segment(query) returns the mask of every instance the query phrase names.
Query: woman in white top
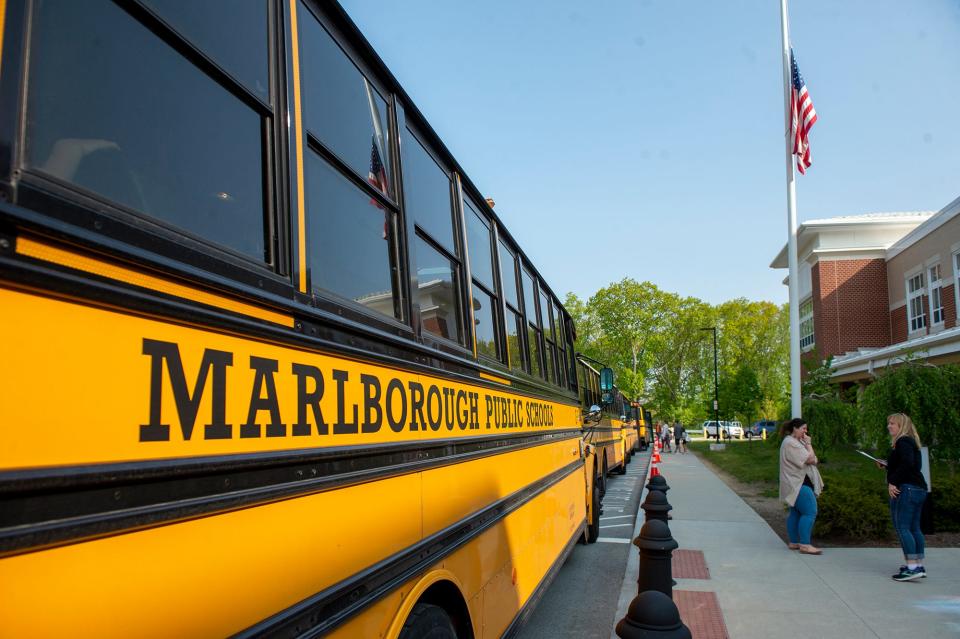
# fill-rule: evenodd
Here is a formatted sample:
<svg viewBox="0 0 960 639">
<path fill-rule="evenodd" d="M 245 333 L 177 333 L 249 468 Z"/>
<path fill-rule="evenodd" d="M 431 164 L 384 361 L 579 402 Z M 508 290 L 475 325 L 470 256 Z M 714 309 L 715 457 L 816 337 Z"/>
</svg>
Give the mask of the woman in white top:
<svg viewBox="0 0 960 639">
<path fill-rule="evenodd" d="M 804 554 L 819 555 L 823 551 L 811 545 L 811 535 L 817 512 L 817 497 L 822 491 L 823 483 L 817 467 L 818 459 L 813 449 L 810 437 L 807 433 L 807 424 L 801 419 L 795 418 L 784 423 L 783 428 L 783 439 L 780 449 L 780 497 L 790 508 L 787 519 L 788 547 Z"/>
</svg>

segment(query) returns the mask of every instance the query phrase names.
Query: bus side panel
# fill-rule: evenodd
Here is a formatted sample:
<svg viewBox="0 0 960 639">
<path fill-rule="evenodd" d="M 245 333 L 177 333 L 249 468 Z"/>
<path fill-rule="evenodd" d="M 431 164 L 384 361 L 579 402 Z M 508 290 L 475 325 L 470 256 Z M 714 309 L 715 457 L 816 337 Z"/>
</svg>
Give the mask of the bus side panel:
<svg viewBox="0 0 960 639">
<path fill-rule="evenodd" d="M 423 576 L 409 582 L 338 628 L 328 636 L 338 639 L 389 636 L 387 630 L 397 609 L 421 579 L 430 579 L 430 571 L 444 570 L 456 575 L 462 582 L 476 639 L 487 639 L 501 636 L 541 583 L 586 516 L 582 495 L 584 490 L 582 473 L 574 472 L 435 565 Z M 402 627 L 403 619 L 398 619 L 394 627 Z"/>
<path fill-rule="evenodd" d="M 211 637 L 236 633 L 361 569 L 420 540 L 420 476 L 409 475 L 209 517 L 0 559 L 0 627 L 7 636 L 69 636 L 81 629 L 88 637 Z M 57 614 L 49 614 L 54 601 Z"/>
</svg>

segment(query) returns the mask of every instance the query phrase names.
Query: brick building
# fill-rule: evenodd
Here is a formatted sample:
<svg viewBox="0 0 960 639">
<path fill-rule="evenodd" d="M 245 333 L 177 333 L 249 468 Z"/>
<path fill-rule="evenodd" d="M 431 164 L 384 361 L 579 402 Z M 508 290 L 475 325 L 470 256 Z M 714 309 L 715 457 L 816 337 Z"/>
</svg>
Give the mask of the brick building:
<svg viewBox="0 0 960 639">
<path fill-rule="evenodd" d="M 908 357 L 925 359 L 933 363 L 960 361 L 960 327 L 957 322 L 957 309 L 960 303 L 960 197 L 938 212 L 884 213 L 811 220 L 798 228 L 801 351 L 803 359 L 833 357 L 834 380 L 847 383 L 867 383 L 877 369 L 896 364 Z M 788 269 L 786 245 L 772 262 L 770 267 Z"/>
</svg>

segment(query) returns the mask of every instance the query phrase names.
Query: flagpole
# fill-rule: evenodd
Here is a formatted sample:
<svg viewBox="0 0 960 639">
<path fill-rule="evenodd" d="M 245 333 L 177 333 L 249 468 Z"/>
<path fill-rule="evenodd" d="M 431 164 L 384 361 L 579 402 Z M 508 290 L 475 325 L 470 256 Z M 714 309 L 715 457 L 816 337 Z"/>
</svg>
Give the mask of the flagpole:
<svg viewBox="0 0 960 639">
<path fill-rule="evenodd" d="M 788 217 L 788 239 L 790 351 L 791 409 L 792 417 L 801 418 L 800 367 L 799 320 L 799 287 L 797 245 L 796 194 L 793 150 L 792 145 L 792 114 L 791 103 L 792 73 L 790 61 L 790 46 L 788 26 L 787 0 L 781 0 L 781 26 L 783 50 L 782 55 L 784 90 L 785 144 Z"/>
</svg>

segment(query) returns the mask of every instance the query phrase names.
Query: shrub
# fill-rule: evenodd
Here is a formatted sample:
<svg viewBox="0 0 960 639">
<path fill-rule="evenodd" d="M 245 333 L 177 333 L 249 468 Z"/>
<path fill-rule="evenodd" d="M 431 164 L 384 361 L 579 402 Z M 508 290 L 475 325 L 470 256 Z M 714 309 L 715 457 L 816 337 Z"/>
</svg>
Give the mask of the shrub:
<svg viewBox="0 0 960 639">
<path fill-rule="evenodd" d="M 802 402 L 802 414 L 808 425 L 815 448 L 819 452 L 825 452 L 840 445 L 848 445 L 856 441 L 856 428 L 858 420 L 858 412 L 856 406 L 833 398 L 820 400 L 808 399 Z"/>
<path fill-rule="evenodd" d="M 883 484 L 872 479 L 855 476 L 832 475 L 825 479 L 825 488 L 818 500 L 818 512 L 814 532 L 817 536 L 851 538 L 862 540 L 887 539 L 892 535 L 888 502 L 885 496 Z"/>
<path fill-rule="evenodd" d="M 932 458 L 949 461 L 955 464 L 960 457 L 960 366 L 951 364 L 937 367 L 912 362 L 908 362 L 895 369 L 889 368 L 875 381 L 866 388 L 860 403 L 861 414 L 859 428 L 862 441 L 872 447 L 885 450 L 889 444 L 885 418 L 891 413 L 902 412 L 910 416 L 917 427 L 924 445 L 929 445 Z"/>
<path fill-rule="evenodd" d="M 960 532 L 960 476 L 939 476 L 936 472 L 932 477 L 933 490 L 931 496 L 932 501 L 935 532 Z"/>
</svg>

